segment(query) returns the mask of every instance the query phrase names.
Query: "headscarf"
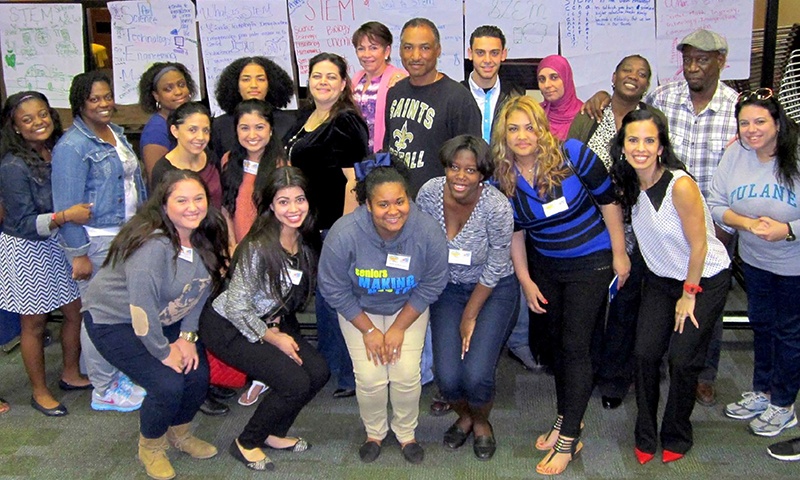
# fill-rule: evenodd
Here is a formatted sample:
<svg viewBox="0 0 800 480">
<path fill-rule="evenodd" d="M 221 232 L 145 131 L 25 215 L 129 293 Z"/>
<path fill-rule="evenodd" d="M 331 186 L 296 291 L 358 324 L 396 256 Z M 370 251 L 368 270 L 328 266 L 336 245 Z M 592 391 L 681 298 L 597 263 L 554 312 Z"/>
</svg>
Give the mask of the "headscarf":
<svg viewBox="0 0 800 480">
<path fill-rule="evenodd" d="M 537 70 L 537 77 L 543 68 L 550 68 L 557 72 L 563 82 L 564 88 L 564 94 L 561 99 L 551 102 L 546 100 L 541 103 L 550 124 L 550 129 L 552 134 L 563 142 L 566 138 L 573 119 L 579 114 L 583 102 L 578 100 L 571 67 L 566 58 L 559 55 L 551 55 L 544 58 L 539 64 Z"/>
</svg>

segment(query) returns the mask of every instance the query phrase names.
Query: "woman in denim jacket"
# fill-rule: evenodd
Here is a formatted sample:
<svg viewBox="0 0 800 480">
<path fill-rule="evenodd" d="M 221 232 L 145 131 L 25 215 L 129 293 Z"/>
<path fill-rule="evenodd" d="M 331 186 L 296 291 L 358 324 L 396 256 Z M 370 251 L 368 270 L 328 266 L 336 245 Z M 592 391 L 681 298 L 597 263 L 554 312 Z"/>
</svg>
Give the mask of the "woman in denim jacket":
<svg viewBox="0 0 800 480">
<path fill-rule="evenodd" d="M 55 238 L 58 228 L 67 223 L 84 224 L 90 219 L 90 204 L 80 203 L 61 211 L 53 209 L 51 193 L 51 149 L 63 132 L 57 112 L 51 108 L 45 96 L 37 92 L 30 91 L 13 94 L 9 97 L 0 117 L 2 136 L 0 143 L 0 201 L 8 210 L 0 231 L 0 282 L 4 287 L 0 292 L 0 308 L 19 314 L 22 326 L 21 337 L 22 358 L 32 386 L 31 406 L 48 416 L 62 416 L 68 413 L 66 408 L 54 398 L 46 383 L 43 349 L 43 336 L 48 313 L 59 308 L 65 316 L 62 331 L 63 369 L 59 386 L 65 390 L 92 388 L 88 379 L 80 375 L 78 360 L 79 356 L 80 306 L 78 287 L 72 279 L 67 261 Z"/>
<path fill-rule="evenodd" d="M 77 75 L 73 80 L 70 90 L 70 105 L 74 119 L 73 125 L 58 142 L 53 150 L 52 173 L 53 202 L 56 209 L 62 209 L 80 202 L 92 203 L 92 217 L 85 227 L 67 223 L 60 231 L 64 248 L 72 263 L 73 275 L 83 295 L 88 286 L 88 282 L 104 261 L 110 244 L 122 225 L 135 214 L 137 207 L 147 199 L 139 161 L 119 126 L 110 123 L 115 107 L 110 78 L 104 73 L 95 71 Z M 104 359 L 96 350 L 82 326 L 81 341 L 88 375 L 95 388 L 92 399 L 92 408 L 99 410 L 132 411 L 140 407 L 144 392 Z"/>
</svg>

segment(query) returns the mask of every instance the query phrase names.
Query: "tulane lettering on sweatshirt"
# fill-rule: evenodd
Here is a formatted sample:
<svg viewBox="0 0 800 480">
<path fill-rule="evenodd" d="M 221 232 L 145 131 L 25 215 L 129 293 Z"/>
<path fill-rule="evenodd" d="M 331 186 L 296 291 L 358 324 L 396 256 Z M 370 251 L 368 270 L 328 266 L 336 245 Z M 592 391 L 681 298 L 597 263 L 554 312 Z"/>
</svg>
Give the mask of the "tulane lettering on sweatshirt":
<svg viewBox="0 0 800 480">
<path fill-rule="evenodd" d="M 390 277 L 388 270 L 384 269 L 380 270 L 376 269 L 363 269 L 355 268 L 355 274 L 358 278 L 358 283 L 359 287 L 365 289 L 369 295 L 380 293 L 394 293 L 398 295 L 405 294 L 417 285 L 414 275 L 410 275 L 397 277 Z"/>
<path fill-rule="evenodd" d="M 737 201 L 746 199 L 759 198 L 779 200 L 786 203 L 792 207 L 797 207 L 797 201 L 795 193 L 785 187 L 775 183 L 771 184 L 764 184 L 758 185 L 755 183 L 751 183 L 737 186 L 731 191 L 729 201 L 730 205 L 734 205 Z"/>
</svg>

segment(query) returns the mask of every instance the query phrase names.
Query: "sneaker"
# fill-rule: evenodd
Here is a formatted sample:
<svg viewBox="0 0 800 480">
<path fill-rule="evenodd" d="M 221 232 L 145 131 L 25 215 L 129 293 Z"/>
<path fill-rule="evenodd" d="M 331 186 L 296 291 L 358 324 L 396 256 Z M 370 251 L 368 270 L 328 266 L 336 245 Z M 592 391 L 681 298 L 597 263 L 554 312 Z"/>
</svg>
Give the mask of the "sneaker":
<svg viewBox="0 0 800 480">
<path fill-rule="evenodd" d="M 128 393 L 132 397 L 143 399 L 147 394 L 145 389 L 140 386 L 136 384 L 126 375 L 120 372 L 117 380 L 118 388 L 122 389 L 123 393 Z"/>
<path fill-rule="evenodd" d="M 96 388 L 93 392 L 91 406 L 93 410 L 104 411 L 108 411 L 129 412 L 137 410 L 141 407 L 143 398 L 131 395 L 130 389 L 120 388 L 119 382 L 114 382 L 106 391 L 105 395 L 100 395 Z"/>
<path fill-rule="evenodd" d="M 759 416 L 754 419 L 750 422 L 750 428 L 754 434 L 761 436 L 773 437 L 781 433 L 784 429 L 793 427 L 797 425 L 797 418 L 796 418 L 793 405 L 787 408 L 779 407 L 769 403 L 768 409 Z"/>
<path fill-rule="evenodd" d="M 750 391 L 742 394 L 742 399 L 736 402 L 728 404 L 724 410 L 724 414 L 729 417 L 735 419 L 749 419 L 760 415 L 766 410 L 769 405 L 770 399 L 762 392 L 756 392 Z"/>
<path fill-rule="evenodd" d="M 776 443 L 768 447 L 768 454 L 774 458 L 785 461 L 796 461 L 800 460 L 800 437 L 798 437 L 787 441 Z"/>
</svg>

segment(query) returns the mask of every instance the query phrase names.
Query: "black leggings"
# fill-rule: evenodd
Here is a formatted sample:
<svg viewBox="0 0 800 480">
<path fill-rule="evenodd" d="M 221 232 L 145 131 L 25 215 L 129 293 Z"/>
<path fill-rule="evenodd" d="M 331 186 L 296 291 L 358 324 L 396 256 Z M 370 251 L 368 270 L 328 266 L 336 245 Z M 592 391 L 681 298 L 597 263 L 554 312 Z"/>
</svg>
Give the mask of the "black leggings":
<svg viewBox="0 0 800 480">
<path fill-rule="evenodd" d="M 532 279 L 538 286 L 547 303 L 543 305 L 550 338 L 556 349 L 554 366 L 557 400 L 557 413 L 564 416 L 561 432 L 564 436 L 575 438 L 581 435 L 580 425 L 591 395 L 593 384 L 593 374 L 590 351 L 593 333 L 601 310 L 605 307 L 609 283 L 613 277 L 613 272 L 610 266 L 598 269 L 559 271 L 534 265 L 530 270 Z"/>
</svg>

